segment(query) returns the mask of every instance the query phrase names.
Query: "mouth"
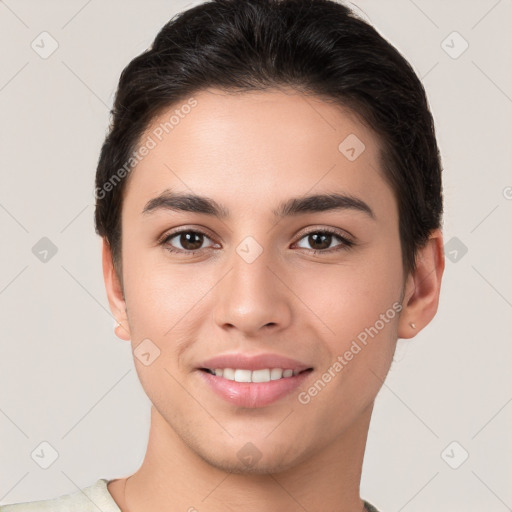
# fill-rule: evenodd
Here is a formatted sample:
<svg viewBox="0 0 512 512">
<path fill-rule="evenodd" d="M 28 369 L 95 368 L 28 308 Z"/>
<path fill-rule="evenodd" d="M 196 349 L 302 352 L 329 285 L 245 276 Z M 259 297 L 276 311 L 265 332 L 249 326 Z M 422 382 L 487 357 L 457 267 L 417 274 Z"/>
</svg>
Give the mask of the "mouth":
<svg viewBox="0 0 512 512">
<path fill-rule="evenodd" d="M 202 361 L 196 367 L 197 373 L 204 384 L 218 396 L 233 406 L 248 408 L 264 407 L 278 401 L 291 394 L 300 386 L 305 384 L 314 368 L 307 363 L 276 353 L 254 353 L 228 352 Z"/>
<path fill-rule="evenodd" d="M 254 370 L 235 368 L 217 368 L 213 369 L 209 368 L 198 368 L 202 371 L 229 381 L 233 381 L 243 383 L 267 383 L 273 381 L 292 378 L 293 377 L 307 372 L 311 372 L 314 368 L 307 368 L 302 370 L 298 369 L 266 368 Z"/>
<path fill-rule="evenodd" d="M 232 406 L 242 408 L 263 408 L 284 399 L 297 391 L 299 387 L 306 385 L 309 375 L 313 372 L 313 368 L 308 368 L 301 370 L 274 368 L 262 368 L 254 370 L 229 368 L 218 368 L 214 369 L 202 367 L 198 373 L 205 385 L 224 401 Z"/>
</svg>

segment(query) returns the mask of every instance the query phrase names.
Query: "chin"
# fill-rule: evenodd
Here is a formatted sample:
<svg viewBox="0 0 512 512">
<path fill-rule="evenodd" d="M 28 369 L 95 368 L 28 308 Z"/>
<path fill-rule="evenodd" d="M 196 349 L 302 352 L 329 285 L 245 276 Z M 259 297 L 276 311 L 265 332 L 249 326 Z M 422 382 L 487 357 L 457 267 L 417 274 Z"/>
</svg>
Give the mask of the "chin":
<svg viewBox="0 0 512 512">
<path fill-rule="evenodd" d="M 229 460 L 212 457 L 203 457 L 203 460 L 210 465 L 224 472 L 241 475 L 262 475 L 277 474 L 285 471 L 291 468 L 295 465 L 293 462 L 288 462 L 281 460 L 264 460 L 262 459 L 252 465 L 247 464 L 235 458 Z"/>
<path fill-rule="evenodd" d="M 268 440 L 264 447 L 248 441 L 242 443 L 236 442 L 236 446 L 227 446 L 217 445 L 217 451 L 213 453 L 195 449 L 197 455 L 208 464 L 224 472 L 243 475 L 260 475 L 277 474 L 286 471 L 300 463 L 302 453 L 298 448 L 296 444 L 290 444 L 290 446 L 273 446 Z"/>
</svg>

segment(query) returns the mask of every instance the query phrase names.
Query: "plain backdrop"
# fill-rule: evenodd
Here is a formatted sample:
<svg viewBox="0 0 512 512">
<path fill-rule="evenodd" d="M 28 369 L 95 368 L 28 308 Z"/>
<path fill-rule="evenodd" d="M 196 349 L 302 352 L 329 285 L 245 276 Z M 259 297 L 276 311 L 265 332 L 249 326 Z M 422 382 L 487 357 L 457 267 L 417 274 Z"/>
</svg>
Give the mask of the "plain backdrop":
<svg viewBox="0 0 512 512">
<path fill-rule="evenodd" d="M 185 1 L 65 1 L 7 0 L 0 2 L 1 65 L 0 70 L 0 234 L 0 504 L 52 498 L 91 484 L 98 479 L 123 477 L 137 470 L 145 453 L 149 423 L 149 402 L 139 383 L 128 343 L 115 338 L 102 278 L 99 239 L 93 229 L 94 174 L 120 72 L 129 61 L 149 46 L 158 31 L 173 15 L 194 5 Z M 447 258 L 439 309 L 433 322 L 412 340 L 399 340 L 394 363 L 376 401 L 363 468 L 361 495 L 383 511 L 426 511 L 503 512 L 512 508 L 512 342 L 512 179 L 511 168 L 512 59 L 511 0 L 356 0 L 358 11 L 409 60 L 424 83 L 435 120 L 444 168 L 444 239 Z M 55 451 L 56 460 L 44 470 L 37 453 L 50 457 Z"/>
</svg>

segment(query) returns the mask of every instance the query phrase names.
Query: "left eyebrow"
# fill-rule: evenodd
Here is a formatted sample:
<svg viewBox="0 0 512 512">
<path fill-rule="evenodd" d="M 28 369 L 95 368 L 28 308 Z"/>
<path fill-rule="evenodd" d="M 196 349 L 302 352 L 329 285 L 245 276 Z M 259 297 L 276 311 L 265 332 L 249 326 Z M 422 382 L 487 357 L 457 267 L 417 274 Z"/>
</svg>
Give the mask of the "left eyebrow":
<svg viewBox="0 0 512 512">
<path fill-rule="evenodd" d="M 368 204 L 354 196 L 345 194 L 329 193 L 292 198 L 279 205 L 277 209 L 272 210 L 274 217 L 280 218 L 308 213 L 322 212 L 332 210 L 351 210 L 361 212 L 376 220 L 375 214 Z M 148 214 L 158 210 L 184 211 L 208 215 L 223 219 L 230 218 L 230 211 L 209 197 L 191 194 L 174 192 L 168 189 L 158 196 L 148 201 L 143 209 L 142 214 Z"/>
<path fill-rule="evenodd" d="M 352 210 L 364 213 L 376 220 L 375 214 L 368 204 L 362 200 L 354 196 L 346 194 L 331 193 L 329 194 L 321 194 L 313 195 L 297 198 L 293 198 L 281 204 L 277 210 L 273 210 L 274 216 L 282 218 L 283 217 L 307 213 L 321 212 L 331 210 Z"/>
</svg>

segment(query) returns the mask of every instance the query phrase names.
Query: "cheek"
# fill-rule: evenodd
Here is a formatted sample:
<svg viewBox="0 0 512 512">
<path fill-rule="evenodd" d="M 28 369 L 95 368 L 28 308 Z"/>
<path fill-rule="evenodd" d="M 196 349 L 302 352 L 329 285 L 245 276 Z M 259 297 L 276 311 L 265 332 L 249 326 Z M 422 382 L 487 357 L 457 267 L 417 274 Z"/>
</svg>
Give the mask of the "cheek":
<svg viewBox="0 0 512 512">
<path fill-rule="evenodd" d="M 139 339 L 146 337 L 160 341 L 160 345 L 166 346 L 166 340 L 179 338 L 184 329 L 191 324 L 201 309 L 200 305 L 215 284 L 215 277 L 211 271 L 211 267 L 201 266 L 201 263 L 173 264 L 165 257 L 164 249 L 156 249 L 149 251 L 138 250 L 128 243 L 125 254 L 129 255 L 123 263 L 125 286 L 131 332 Z"/>
<path fill-rule="evenodd" d="M 326 332 L 326 339 L 330 339 L 334 346 L 350 340 L 367 327 L 371 326 L 399 300 L 402 283 L 402 269 L 399 251 L 392 245 L 389 247 L 375 247 L 360 256 L 356 253 L 337 264 L 311 265 L 294 275 L 292 289 L 305 304 L 311 313 L 310 317 L 318 319 L 318 325 L 323 326 L 321 330 Z M 396 306 L 387 316 L 395 318 Z"/>
<path fill-rule="evenodd" d="M 390 367 L 397 338 L 397 329 L 400 307 L 399 301 L 402 280 L 402 269 L 399 252 L 381 249 L 375 252 L 368 261 L 340 266 L 324 266 L 308 276 L 307 282 L 303 282 L 302 294 L 308 293 L 306 302 L 315 317 L 321 319 L 317 322 L 325 336 L 321 341 L 326 352 L 325 367 L 319 368 L 318 378 L 327 383 L 326 392 L 318 393 L 317 407 L 327 406 L 339 412 L 342 417 L 351 418 L 374 399 Z M 325 418 L 320 418 L 320 425 Z"/>
</svg>

